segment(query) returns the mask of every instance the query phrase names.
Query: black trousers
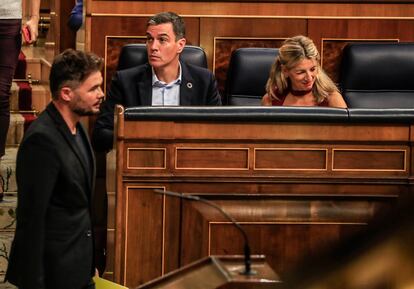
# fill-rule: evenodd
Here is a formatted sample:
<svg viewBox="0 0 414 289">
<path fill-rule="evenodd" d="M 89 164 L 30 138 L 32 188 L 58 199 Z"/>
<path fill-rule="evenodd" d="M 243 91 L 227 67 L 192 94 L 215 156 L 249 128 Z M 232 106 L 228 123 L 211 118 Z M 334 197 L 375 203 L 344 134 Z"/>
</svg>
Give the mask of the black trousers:
<svg viewBox="0 0 414 289">
<path fill-rule="evenodd" d="M 0 157 L 4 155 L 5 151 L 5 146 L 10 118 L 10 90 L 21 47 L 21 19 L 0 19 Z"/>
</svg>

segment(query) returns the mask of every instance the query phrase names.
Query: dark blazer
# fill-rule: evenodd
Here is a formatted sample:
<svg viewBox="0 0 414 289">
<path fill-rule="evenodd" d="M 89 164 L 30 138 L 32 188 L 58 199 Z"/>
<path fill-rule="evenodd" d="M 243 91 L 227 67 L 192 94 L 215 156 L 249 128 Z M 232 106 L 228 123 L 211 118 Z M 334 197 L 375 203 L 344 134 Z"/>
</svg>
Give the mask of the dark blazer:
<svg viewBox="0 0 414 289">
<path fill-rule="evenodd" d="M 91 218 L 91 201 L 95 176 L 95 162 L 89 141 L 88 151 L 90 155 L 90 163 L 89 167 L 77 146 L 74 137 L 55 106 L 51 102 L 36 121 L 32 123 L 26 132 L 17 154 L 16 171 L 16 177 L 18 189 L 17 224 L 15 235 L 10 255 L 6 279 L 21 289 L 80 289 L 89 284 L 94 273 L 93 252 L 93 240 Z M 79 132 L 87 138 L 87 134 L 82 126 L 78 125 Z"/>
<path fill-rule="evenodd" d="M 101 106 L 101 110 L 94 127 L 92 138 L 92 144 L 97 151 L 106 151 L 112 149 L 113 140 L 114 118 L 114 109 L 116 104 L 120 104 L 125 107 L 144 106 L 152 106 L 152 70 L 149 63 L 124 70 L 117 71 L 112 80 L 110 89 L 107 94 L 106 99 Z M 187 64 L 181 61 L 182 73 L 182 80 L 180 88 L 180 106 L 221 105 L 221 99 L 214 76 L 209 70 L 198 66 Z"/>
</svg>

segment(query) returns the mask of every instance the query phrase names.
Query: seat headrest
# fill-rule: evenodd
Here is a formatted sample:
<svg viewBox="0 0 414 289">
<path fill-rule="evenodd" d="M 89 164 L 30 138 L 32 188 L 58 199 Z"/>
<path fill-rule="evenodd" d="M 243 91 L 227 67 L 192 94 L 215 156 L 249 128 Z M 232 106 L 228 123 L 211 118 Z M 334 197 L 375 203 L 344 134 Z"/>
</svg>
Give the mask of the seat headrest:
<svg viewBox="0 0 414 289">
<path fill-rule="evenodd" d="M 132 44 L 128 44 L 123 46 L 120 53 L 118 63 L 117 70 L 120 70 L 129 68 L 144 64 L 148 62 L 147 52 L 146 49 L 146 45 L 141 43 L 136 43 Z M 207 62 L 206 55 L 204 51 L 201 47 L 196 46 L 186 45 L 180 56 L 180 60 L 184 62 L 202 67 L 207 68 Z"/>
<path fill-rule="evenodd" d="M 278 48 L 239 48 L 232 53 L 227 74 L 226 90 L 226 94 L 229 104 L 236 105 L 251 105 L 253 104 L 260 105 L 260 100 L 265 93 L 265 87 L 271 67 L 275 60 L 275 58 L 278 54 Z"/>
</svg>

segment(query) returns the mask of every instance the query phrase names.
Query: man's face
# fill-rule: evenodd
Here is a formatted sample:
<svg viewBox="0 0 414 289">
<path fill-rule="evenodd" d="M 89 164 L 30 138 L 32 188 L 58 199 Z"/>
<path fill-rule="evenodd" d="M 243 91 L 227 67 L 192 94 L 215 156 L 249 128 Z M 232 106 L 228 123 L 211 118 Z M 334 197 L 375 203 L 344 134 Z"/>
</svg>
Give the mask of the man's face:
<svg viewBox="0 0 414 289">
<path fill-rule="evenodd" d="M 101 87 L 103 80 L 100 70 L 92 73 L 83 83 L 75 89 L 72 90 L 73 96 L 69 104 L 72 111 L 80 116 L 93 115 L 99 113 L 99 108 L 104 96 Z"/>
<path fill-rule="evenodd" d="M 175 35 L 173 29 L 172 23 L 163 23 L 165 24 L 153 25 L 148 26 L 146 33 L 147 37 L 146 47 L 147 45 L 148 60 L 151 66 L 156 70 L 162 68 L 168 68 L 169 66 L 178 64 L 179 55 L 182 51 L 184 47 L 186 42 L 185 38 L 177 40 Z"/>
</svg>

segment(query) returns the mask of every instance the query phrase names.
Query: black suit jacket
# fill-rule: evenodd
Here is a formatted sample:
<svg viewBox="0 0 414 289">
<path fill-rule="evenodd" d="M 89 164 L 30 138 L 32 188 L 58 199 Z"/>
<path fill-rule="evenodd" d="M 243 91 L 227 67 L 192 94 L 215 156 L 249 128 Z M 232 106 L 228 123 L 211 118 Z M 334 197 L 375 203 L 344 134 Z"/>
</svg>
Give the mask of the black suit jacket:
<svg viewBox="0 0 414 289">
<path fill-rule="evenodd" d="M 95 176 L 95 161 L 89 141 L 87 150 L 90 155 L 90 166 L 76 144 L 72 134 L 55 106 L 51 102 L 36 121 L 32 123 L 26 132 L 18 152 L 16 166 L 16 177 L 18 189 L 17 224 L 15 235 L 10 255 L 6 279 L 21 289 L 80 289 L 89 284 L 94 273 L 93 254 L 93 240 L 91 218 L 91 201 Z M 87 140 L 87 135 L 82 126 L 78 125 L 79 131 Z"/>
<path fill-rule="evenodd" d="M 116 104 L 120 104 L 125 107 L 144 106 L 152 106 L 152 70 L 149 63 L 124 70 L 117 71 L 112 80 L 110 89 L 105 100 L 101 106 L 101 111 L 97 119 L 93 132 L 92 141 L 94 148 L 98 151 L 106 151 L 112 149 L 113 140 L 114 118 L 114 109 Z M 209 70 L 193 65 L 187 64 L 181 61 L 182 73 L 182 81 L 180 87 L 180 106 L 221 105 L 221 99 L 214 76 Z"/>
</svg>

